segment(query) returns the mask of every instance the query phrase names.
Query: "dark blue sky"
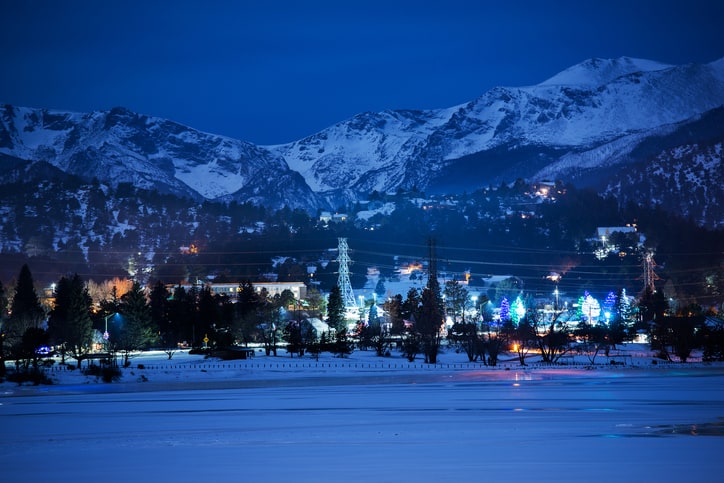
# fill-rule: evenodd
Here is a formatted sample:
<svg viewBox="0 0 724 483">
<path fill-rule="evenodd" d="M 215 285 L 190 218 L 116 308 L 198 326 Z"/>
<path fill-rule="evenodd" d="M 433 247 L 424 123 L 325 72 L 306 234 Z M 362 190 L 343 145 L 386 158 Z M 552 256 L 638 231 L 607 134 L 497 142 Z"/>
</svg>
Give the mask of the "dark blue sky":
<svg viewBox="0 0 724 483">
<path fill-rule="evenodd" d="M 144 1 L 28 0 L 0 2 L 0 49 L 1 53 L 0 103 L 85 112 L 123 106 L 140 113 L 167 118 L 201 130 L 262 144 L 283 143 L 301 138 L 360 112 L 402 108 L 419 109 L 448 107 L 474 99 L 495 86 L 519 86 L 535 84 L 572 65 L 592 57 L 639 57 L 670 63 L 709 62 L 724 56 L 724 3 L 718 0 L 492 1 L 394 1 L 304 1 Z"/>
</svg>

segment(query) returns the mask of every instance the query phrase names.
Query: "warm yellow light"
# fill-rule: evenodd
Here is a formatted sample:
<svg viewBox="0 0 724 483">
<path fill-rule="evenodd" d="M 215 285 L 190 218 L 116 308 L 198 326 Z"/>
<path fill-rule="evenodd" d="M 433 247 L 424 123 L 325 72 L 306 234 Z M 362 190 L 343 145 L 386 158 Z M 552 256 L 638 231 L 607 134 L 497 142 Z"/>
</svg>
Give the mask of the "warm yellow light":
<svg viewBox="0 0 724 483">
<path fill-rule="evenodd" d="M 518 344 L 513 344 L 512 347 L 512 351 L 516 352 L 518 349 Z"/>
</svg>

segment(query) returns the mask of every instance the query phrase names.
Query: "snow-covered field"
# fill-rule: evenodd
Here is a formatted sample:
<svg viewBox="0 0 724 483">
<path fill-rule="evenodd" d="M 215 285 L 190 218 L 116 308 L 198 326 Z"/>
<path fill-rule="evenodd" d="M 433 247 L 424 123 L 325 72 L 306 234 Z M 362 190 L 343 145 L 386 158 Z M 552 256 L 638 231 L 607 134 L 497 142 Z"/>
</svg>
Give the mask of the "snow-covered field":
<svg viewBox="0 0 724 483">
<path fill-rule="evenodd" d="M 0 385 L 0 480 L 4 483 L 46 481 L 335 481 L 721 481 L 721 457 L 724 445 L 724 366 L 699 364 L 652 365 L 651 358 L 632 358 L 626 366 L 522 368 L 512 361 L 496 369 L 466 363 L 464 354 L 443 354 L 441 366 L 409 365 L 403 358 L 376 358 L 373 352 L 356 351 L 347 359 L 273 358 L 260 355 L 249 361 L 220 362 L 178 352 L 170 362 L 163 353 L 150 353 L 134 359 L 120 382 L 105 384 L 74 372 L 52 372 L 57 384 L 46 386 Z"/>
</svg>

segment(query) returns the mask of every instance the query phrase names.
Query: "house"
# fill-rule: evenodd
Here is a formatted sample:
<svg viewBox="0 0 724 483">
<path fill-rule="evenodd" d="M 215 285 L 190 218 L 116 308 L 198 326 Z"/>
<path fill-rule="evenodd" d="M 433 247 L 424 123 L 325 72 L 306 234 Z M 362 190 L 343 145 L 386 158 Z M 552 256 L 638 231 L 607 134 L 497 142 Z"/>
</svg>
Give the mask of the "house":
<svg viewBox="0 0 724 483">
<path fill-rule="evenodd" d="M 611 234 L 616 232 L 621 233 L 637 233 L 637 229 L 635 225 L 627 225 L 625 226 L 603 227 L 598 227 L 596 233 L 597 237 L 601 242 L 605 244 L 606 240 L 610 239 Z"/>
<path fill-rule="evenodd" d="M 307 288 L 305 282 L 252 282 L 252 285 L 257 293 L 261 292 L 264 288 L 270 297 L 279 295 L 287 289 L 293 294 L 295 299 L 300 300 L 306 298 L 307 294 Z M 174 285 L 168 285 L 167 287 L 172 293 L 174 288 L 181 287 L 188 290 L 195 286 L 198 288 L 204 287 L 208 287 L 212 293 L 219 295 L 223 294 L 228 296 L 233 299 L 239 291 L 241 282 L 217 283 L 210 282 L 202 284 L 191 284 L 185 283 Z"/>
</svg>

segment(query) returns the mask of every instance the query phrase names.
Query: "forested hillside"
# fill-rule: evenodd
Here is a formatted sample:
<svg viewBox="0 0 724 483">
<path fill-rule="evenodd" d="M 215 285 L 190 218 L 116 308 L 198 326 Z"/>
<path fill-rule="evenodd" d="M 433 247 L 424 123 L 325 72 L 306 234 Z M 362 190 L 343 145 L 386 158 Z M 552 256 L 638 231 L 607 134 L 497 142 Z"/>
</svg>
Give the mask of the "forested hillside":
<svg viewBox="0 0 724 483">
<path fill-rule="evenodd" d="M 198 202 L 134 188 L 126 183 L 115 189 L 97 182 L 84 184 L 71 177 L 58 177 L 44 183 L 6 184 L 0 191 L 0 235 L 2 280 L 9 281 L 24 262 L 30 263 L 37 280 L 50 283 L 65 274 L 78 273 L 85 279 L 102 280 L 117 276 L 169 283 L 214 277 L 218 280 L 304 280 L 319 283 L 322 290 L 329 290 L 336 280 L 336 237 L 347 236 L 351 250 L 353 286 L 362 286 L 369 267 L 378 268 L 383 278 L 392 279 L 400 262 L 426 260 L 428 239 L 436 239 L 440 269 L 450 278 L 462 278 L 465 271 L 474 279 L 495 275 L 519 276 L 527 291 L 550 290 L 549 274 L 561 274 L 560 288 L 565 290 L 626 288 L 632 294 L 642 289 L 642 252 L 653 252 L 662 286 L 667 283 L 679 298 L 713 304 L 722 292 L 722 254 L 724 250 L 724 232 L 706 229 L 659 210 L 630 205 L 619 207 L 613 198 L 605 199 L 591 191 L 559 184 L 542 194 L 540 188 L 521 181 L 453 197 L 429 196 L 415 190 L 390 194 L 371 193 L 367 202 L 338 207 L 346 221 L 326 222 L 301 210 L 268 210 L 250 204 Z M 608 240 L 606 248 L 596 236 L 596 227 L 621 226 L 634 223 L 641 237 Z"/>
</svg>

